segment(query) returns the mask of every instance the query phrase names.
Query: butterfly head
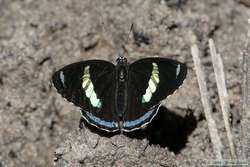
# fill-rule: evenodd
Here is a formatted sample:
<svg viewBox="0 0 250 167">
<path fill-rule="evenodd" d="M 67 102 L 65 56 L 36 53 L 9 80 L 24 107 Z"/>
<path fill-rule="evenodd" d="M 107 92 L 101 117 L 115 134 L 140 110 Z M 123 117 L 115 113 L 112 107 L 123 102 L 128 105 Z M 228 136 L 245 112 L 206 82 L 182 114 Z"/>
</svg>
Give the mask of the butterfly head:
<svg viewBox="0 0 250 167">
<path fill-rule="evenodd" d="M 126 57 L 122 56 L 119 56 L 116 61 L 118 65 L 127 65 L 127 61 Z"/>
</svg>

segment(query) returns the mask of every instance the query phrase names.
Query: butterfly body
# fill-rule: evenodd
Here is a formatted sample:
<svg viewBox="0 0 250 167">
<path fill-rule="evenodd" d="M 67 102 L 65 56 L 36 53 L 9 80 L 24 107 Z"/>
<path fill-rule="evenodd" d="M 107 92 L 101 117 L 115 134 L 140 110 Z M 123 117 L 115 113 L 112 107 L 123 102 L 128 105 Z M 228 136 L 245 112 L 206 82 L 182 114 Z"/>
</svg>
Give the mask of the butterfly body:
<svg viewBox="0 0 250 167">
<path fill-rule="evenodd" d="M 116 111 L 119 118 L 119 121 L 121 121 L 124 113 L 126 112 L 127 103 L 127 99 L 128 77 L 128 66 L 126 58 L 121 57 L 117 59 L 116 72 L 116 91 L 115 95 L 116 99 L 115 98 L 116 104 Z"/>
<path fill-rule="evenodd" d="M 173 93 L 182 83 L 186 76 L 187 69 L 185 65 L 174 60 L 163 58 L 147 58 L 138 60 L 131 64 L 128 63 L 125 57 L 120 56 L 117 60 L 115 65 L 109 62 L 101 60 L 89 60 L 76 63 L 66 66 L 53 74 L 52 81 L 58 92 L 69 101 L 81 108 L 82 117 L 90 124 L 108 132 L 122 131 L 129 132 L 143 127 L 150 123 L 157 113 L 159 109 L 161 100 L 165 99 L 169 95 Z"/>
</svg>

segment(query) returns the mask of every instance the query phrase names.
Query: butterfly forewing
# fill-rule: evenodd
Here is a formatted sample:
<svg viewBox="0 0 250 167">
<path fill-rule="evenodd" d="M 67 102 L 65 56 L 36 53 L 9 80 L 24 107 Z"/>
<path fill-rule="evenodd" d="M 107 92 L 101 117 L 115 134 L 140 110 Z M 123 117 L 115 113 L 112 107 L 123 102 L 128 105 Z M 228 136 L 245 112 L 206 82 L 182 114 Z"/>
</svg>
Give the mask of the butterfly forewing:
<svg viewBox="0 0 250 167">
<path fill-rule="evenodd" d="M 159 108 L 160 101 L 164 99 L 169 95 L 173 93 L 183 82 L 186 76 L 187 70 L 186 66 L 183 64 L 173 60 L 164 58 L 145 58 L 132 63 L 129 67 L 128 95 L 128 107 L 123 119 L 125 120 L 123 125 L 124 131 L 129 131 L 137 129 L 151 121 L 156 114 Z"/>
<path fill-rule="evenodd" d="M 108 131 L 114 131 L 118 130 L 117 118 L 115 112 L 115 93 L 115 66 L 111 63 L 105 61 L 99 60 L 90 60 L 72 64 L 65 67 L 59 70 L 53 75 L 52 80 L 54 85 L 60 94 L 64 97 L 69 101 L 73 103 L 82 109 L 82 114 L 85 119 L 91 124 Z"/>
</svg>

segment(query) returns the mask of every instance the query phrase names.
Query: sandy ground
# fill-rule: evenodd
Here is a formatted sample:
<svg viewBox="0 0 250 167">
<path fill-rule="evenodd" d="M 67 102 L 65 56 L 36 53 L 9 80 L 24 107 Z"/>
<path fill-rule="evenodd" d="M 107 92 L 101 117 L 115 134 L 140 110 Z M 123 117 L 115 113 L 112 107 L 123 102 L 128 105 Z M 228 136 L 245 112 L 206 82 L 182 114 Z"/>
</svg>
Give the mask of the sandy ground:
<svg viewBox="0 0 250 167">
<path fill-rule="evenodd" d="M 240 142 L 241 104 L 241 51 L 246 38 L 247 26 L 247 21 L 250 11 L 247 6 L 235 0 L 182 0 L 179 6 L 177 0 L 135 0 L 131 1 L 115 0 L 98 1 L 88 0 L 48 0 L 38 1 L 32 0 L 14 1 L 0 0 L 0 123 L 0 167 L 29 166 L 168 166 L 206 166 L 207 161 L 215 158 L 202 105 L 190 50 L 191 41 L 188 34 L 192 32 L 197 36 L 207 79 L 213 112 L 224 147 L 223 158 L 229 159 L 230 155 L 225 133 L 211 61 L 208 48 L 208 39 L 213 38 L 224 61 L 227 86 L 229 92 L 231 112 L 230 117 L 234 140 L 238 151 Z M 188 76 L 182 87 L 173 95 L 164 101 L 159 114 L 144 132 L 127 135 L 113 135 L 100 133 L 87 127 L 82 130 L 78 129 L 80 114 L 76 108 L 61 97 L 50 85 L 50 80 L 54 71 L 65 65 L 82 60 L 97 58 L 114 62 L 122 45 L 125 45 L 128 52 L 125 56 L 131 61 L 148 56 L 158 55 L 175 59 L 186 63 L 188 67 Z M 134 33 L 127 39 L 129 30 L 132 23 L 134 24 Z M 167 56 L 174 53 L 178 56 Z"/>
</svg>

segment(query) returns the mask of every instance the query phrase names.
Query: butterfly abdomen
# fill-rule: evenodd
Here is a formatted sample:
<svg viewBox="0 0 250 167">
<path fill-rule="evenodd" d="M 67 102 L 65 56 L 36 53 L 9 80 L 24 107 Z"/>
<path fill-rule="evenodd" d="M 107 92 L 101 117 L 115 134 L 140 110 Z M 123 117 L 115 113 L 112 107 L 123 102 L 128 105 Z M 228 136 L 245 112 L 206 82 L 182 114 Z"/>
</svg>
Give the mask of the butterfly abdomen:
<svg viewBox="0 0 250 167">
<path fill-rule="evenodd" d="M 123 62 L 118 62 L 118 63 L 116 67 L 116 111 L 120 119 L 122 119 L 124 112 L 126 112 L 127 106 L 127 89 L 128 75 L 127 64 Z"/>
</svg>

